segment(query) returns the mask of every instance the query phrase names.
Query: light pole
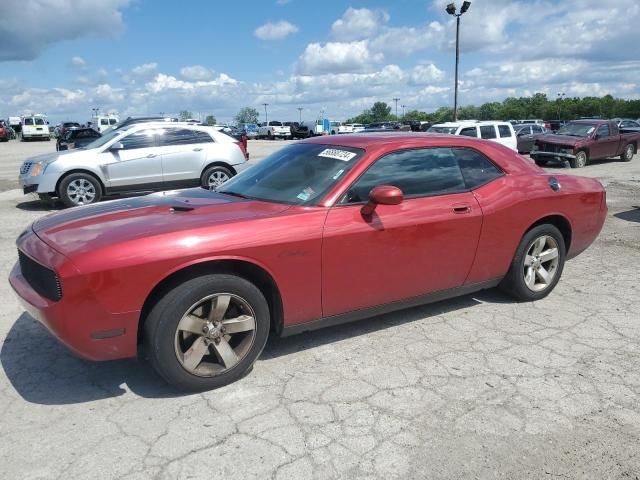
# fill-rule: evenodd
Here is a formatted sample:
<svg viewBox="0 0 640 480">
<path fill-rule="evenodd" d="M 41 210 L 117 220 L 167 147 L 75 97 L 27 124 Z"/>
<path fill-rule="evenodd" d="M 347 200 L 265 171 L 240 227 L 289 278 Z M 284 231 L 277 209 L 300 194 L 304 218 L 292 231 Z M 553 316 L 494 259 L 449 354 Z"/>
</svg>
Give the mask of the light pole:
<svg viewBox="0 0 640 480">
<path fill-rule="evenodd" d="M 455 71 L 454 100 L 454 112 L 453 116 L 455 121 L 457 121 L 458 81 L 459 50 L 459 39 L 460 17 L 462 15 L 469 9 L 471 2 L 469 1 L 464 1 L 460 10 L 460 13 L 456 13 L 456 8 L 454 3 L 447 4 L 446 11 L 447 13 L 456 17 L 456 48 Z"/>
<path fill-rule="evenodd" d="M 267 106 L 270 104 L 266 103 L 261 104 L 264 106 L 265 112 L 265 119 L 266 125 L 268 125 L 268 121 Z"/>
<path fill-rule="evenodd" d="M 557 93 L 558 107 L 558 120 L 560 120 L 561 107 L 561 103 L 565 95 L 565 93 Z"/>
<path fill-rule="evenodd" d="M 398 102 L 400 99 L 396 97 L 392 99 L 395 103 L 395 114 L 397 120 L 398 114 Z"/>
<path fill-rule="evenodd" d="M 99 108 L 97 107 L 93 108 L 92 107 L 93 117 L 97 118 L 99 110 Z"/>
<path fill-rule="evenodd" d="M 299 121 L 300 125 L 302 123 L 301 118 L 301 113 L 303 109 L 303 107 L 299 107 L 297 108 L 299 112 Z"/>
<path fill-rule="evenodd" d="M 405 114 L 405 109 L 406 105 L 402 104 L 404 105 L 401 105 L 402 109 L 402 117 L 404 120 Z"/>
</svg>

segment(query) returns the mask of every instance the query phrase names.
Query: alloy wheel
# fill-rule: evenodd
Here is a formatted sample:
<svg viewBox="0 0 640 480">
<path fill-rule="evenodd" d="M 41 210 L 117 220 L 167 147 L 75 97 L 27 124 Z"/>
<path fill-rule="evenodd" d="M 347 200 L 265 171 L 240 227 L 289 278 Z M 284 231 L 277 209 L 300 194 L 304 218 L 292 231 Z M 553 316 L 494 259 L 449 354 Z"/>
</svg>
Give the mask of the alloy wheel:
<svg viewBox="0 0 640 480">
<path fill-rule="evenodd" d="M 79 178 L 69 183 L 67 187 L 67 196 L 75 205 L 84 205 L 93 203 L 96 197 L 96 188 L 91 182 L 83 178 Z"/>
<path fill-rule="evenodd" d="M 209 189 L 214 190 L 220 186 L 227 181 L 230 177 L 225 171 L 217 170 L 212 172 L 209 176 L 208 181 Z"/>
<path fill-rule="evenodd" d="M 175 334 L 175 351 L 177 359 L 184 369 L 195 376 L 210 377 L 218 375 L 232 368 L 248 354 L 255 340 L 256 334 L 256 316 L 252 308 L 246 300 L 236 295 L 225 293 L 221 293 L 205 297 L 189 308 L 178 324 Z"/>
<path fill-rule="evenodd" d="M 559 252 L 558 245 L 555 239 L 548 235 L 543 235 L 534 240 L 528 248 L 524 260 L 523 272 L 525 285 L 532 291 L 537 292 L 543 291 L 551 285 L 558 271 L 559 259 Z"/>
</svg>

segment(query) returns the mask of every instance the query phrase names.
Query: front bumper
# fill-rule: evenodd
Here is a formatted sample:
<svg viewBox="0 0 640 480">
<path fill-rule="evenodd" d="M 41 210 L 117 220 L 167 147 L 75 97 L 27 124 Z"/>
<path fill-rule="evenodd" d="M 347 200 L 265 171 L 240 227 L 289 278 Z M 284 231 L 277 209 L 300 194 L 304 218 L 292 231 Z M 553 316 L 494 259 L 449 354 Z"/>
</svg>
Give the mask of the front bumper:
<svg viewBox="0 0 640 480">
<path fill-rule="evenodd" d="M 48 257 L 54 263 L 60 264 L 60 272 L 64 271 L 68 277 L 61 276 L 63 287 L 63 297 L 58 301 L 53 301 L 37 293 L 24 276 L 18 261 L 9 276 L 9 282 L 25 310 L 35 319 L 48 329 L 50 333 L 77 355 L 82 358 L 95 361 L 119 359 L 135 356 L 137 351 L 137 328 L 140 312 L 114 313 L 108 312 L 87 289 L 87 281 L 70 263 L 67 259 L 51 249 L 35 235 L 31 234 L 21 242 L 21 249 L 36 261 L 44 265 L 43 258 Z"/>
<path fill-rule="evenodd" d="M 529 154 L 533 159 L 538 158 L 543 160 L 552 161 L 562 162 L 567 161 L 571 159 L 575 159 L 577 157 L 573 154 L 547 151 L 537 150 L 532 150 Z"/>
<path fill-rule="evenodd" d="M 48 173 L 45 169 L 45 173 L 34 176 L 30 176 L 30 171 L 24 174 L 20 174 L 18 178 L 18 182 L 24 193 L 55 193 L 57 184 L 60 177 L 58 173 Z"/>
</svg>

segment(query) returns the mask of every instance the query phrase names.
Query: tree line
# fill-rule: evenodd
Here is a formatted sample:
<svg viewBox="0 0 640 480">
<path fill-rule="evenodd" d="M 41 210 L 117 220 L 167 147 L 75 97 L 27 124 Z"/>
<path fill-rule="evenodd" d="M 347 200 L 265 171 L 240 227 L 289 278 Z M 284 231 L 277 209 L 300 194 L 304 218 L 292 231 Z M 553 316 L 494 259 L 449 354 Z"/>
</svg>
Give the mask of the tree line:
<svg viewBox="0 0 640 480">
<path fill-rule="evenodd" d="M 486 120 L 541 119 L 546 120 L 557 119 L 570 120 L 582 117 L 592 117 L 596 116 L 604 118 L 622 117 L 627 118 L 640 118 L 640 100 L 626 100 L 607 95 L 600 97 L 586 97 L 558 98 L 551 100 L 543 93 L 537 93 L 529 97 L 510 97 L 500 102 L 488 102 L 478 107 L 473 105 L 458 107 L 458 120 Z M 429 113 L 417 110 L 406 111 L 404 116 L 391 114 L 391 107 L 384 102 L 376 102 L 371 108 L 354 117 L 348 119 L 345 123 L 358 123 L 367 124 L 376 122 L 409 120 L 428 121 L 438 123 L 453 120 L 453 108 L 441 107 L 434 112 Z"/>
</svg>

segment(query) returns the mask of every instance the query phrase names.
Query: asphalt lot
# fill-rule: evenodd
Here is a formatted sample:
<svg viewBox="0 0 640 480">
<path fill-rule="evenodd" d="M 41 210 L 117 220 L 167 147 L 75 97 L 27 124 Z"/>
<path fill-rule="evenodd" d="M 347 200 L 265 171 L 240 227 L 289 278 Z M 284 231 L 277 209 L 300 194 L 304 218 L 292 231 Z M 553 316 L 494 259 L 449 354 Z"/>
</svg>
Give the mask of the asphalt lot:
<svg viewBox="0 0 640 480">
<path fill-rule="evenodd" d="M 0 478 L 128 478 L 263 478 L 286 479 L 319 478 L 482 478 L 532 478 L 637 479 L 640 471 L 640 279 L 640 158 L 638 154 L 631 163 L 601 162 L 579 171 L 555 168 L 550 170 L 598 177 L 608 189 L 609 214 L 603 232 L 591 248 L 567 264 L 559 285 L 548 298 L 532 304 L 516 304 L 498 292 L 490 291 L 285 339 L 272 338 L 252 372 L 244 379 L 220 390 L 188 396 L 170 390 L 143 361 L 131 360 L 92 364 L 76 359 L 20 308 L 5 280 L 0 281 Z M 0 276 L 5 279 L 16 259 L 14 239 L 32 221 L 50 210 L 14 188 L 17 167 L 26 156 L 55 149 L 55 143 L 0 144 L 0 213 L 4 226 L 0 233 Z M 251 141 L 249 149 L 255 162 L 284 142 Z"/>
</svg>

